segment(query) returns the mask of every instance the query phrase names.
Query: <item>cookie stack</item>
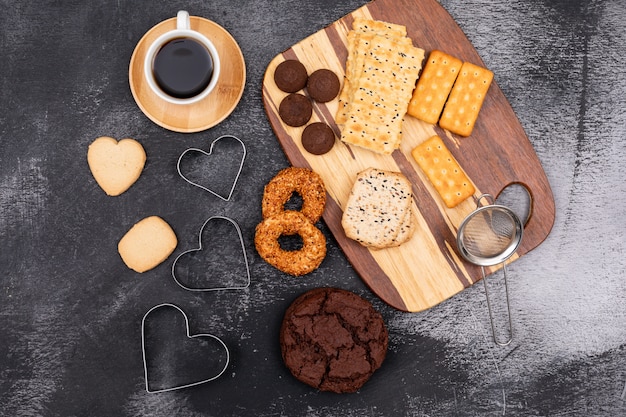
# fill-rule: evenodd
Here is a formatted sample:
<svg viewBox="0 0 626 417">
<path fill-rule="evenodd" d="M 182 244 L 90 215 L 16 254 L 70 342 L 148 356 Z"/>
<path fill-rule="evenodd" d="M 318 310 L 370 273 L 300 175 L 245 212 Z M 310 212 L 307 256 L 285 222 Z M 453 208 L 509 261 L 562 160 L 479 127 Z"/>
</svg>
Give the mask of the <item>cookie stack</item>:
<svg viewBox="0 0 626 417">
<path fill-rule="evenodd" d="M 373 249 L 380 249 L 398 246 L 409 240 L 412 236 L 416 227 L 416 222 L 412 213 L 412 196 L 411 185 L 408 179 L 401 173 L 369 168 L 357 174 L 356 180 L 350 193 L 342 218 L 342 225 L 347 237 Z"/>
<path fill-rule="evenodd" d="M 301 142 L 305 150 L 311 154 L 322 155 L 330 151 L 335 143 L 335 134 L 329 125 L 323 122 L 316 122 L 306 125 L 311 120 L 313 109 L 313 102 L 324 103 L 331 101 L 336 97 L 340 89 L 340 81 L 336 74 L 332 71 L 324 68 L 315 70 L 310 76 L 305 67 L 299 60 L 285 60 L 278 65 L 274 72 L 274 81 L 279 89 L 289 94 L 281 100 L 278 113 L 282 121 L 287 125 L 293 127 L 299 127 L 307 125 L 301 135 Z M 310 97 L 306 97 L 298 91 L 305 89 Z"/>
</svg>

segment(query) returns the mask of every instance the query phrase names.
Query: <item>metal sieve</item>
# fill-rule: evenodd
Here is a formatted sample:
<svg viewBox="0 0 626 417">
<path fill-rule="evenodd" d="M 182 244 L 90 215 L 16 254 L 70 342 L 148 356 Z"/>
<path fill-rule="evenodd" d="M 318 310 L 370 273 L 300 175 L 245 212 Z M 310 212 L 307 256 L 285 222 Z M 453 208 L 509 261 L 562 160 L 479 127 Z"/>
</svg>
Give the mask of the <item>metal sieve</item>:
<svg viewBox="0 0 626 417">
<path fill-rule="evenodd" d="M 459 227 L 457 237 L 457 244 L 460 254 L 468 261 L 481 267 L 482 277 L 486 296 L 494 342 L 501 346 L 506 346 L 512 341 L 513 333 L 507 280 L 506 261 L 514 254 L 522 240 L 523 230 L 522 222 L 512 210 L 505 206 L 494 204 L 494 198 L 489 194 L 483 194 L 478 199 L 478 207 L 465 218 Z M 500 343 L 496 336 L 491 303 L 486 281 L 486 276 L 484 267 L 497 265 L 502 264 L 503 268 L 509 326 L 509 340 Z M 481 206 L 481 199 L 491 200 L 488 205 Z"/>
</svg>

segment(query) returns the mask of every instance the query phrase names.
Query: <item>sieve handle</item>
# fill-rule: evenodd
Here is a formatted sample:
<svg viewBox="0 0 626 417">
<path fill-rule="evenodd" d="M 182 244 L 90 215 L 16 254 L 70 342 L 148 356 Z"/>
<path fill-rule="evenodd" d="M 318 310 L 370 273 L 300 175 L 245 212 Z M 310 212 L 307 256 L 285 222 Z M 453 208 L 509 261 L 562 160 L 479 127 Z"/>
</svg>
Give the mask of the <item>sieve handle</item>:
<svg viewBox="0 0 626 417">
<path fill-rule="evenodd" d="M 492 205 L 495 203 L 495 199 L 494 198 L 491 194 L 487 193 L 484 193 L 477 198 L 477 208 L 483 207 L 482 203 L 480 202 L 484 199 L 488 199 L 489 201 L 490 202 L 486 205 Z"/>
<path fill-rule="evenodd" d="M 508 318 L 509 326 L 509 338 L 504 342 L 500 342 L 497 337 L 495 327 L 491 304 L 489 294 L 488 288 L 487 287 L 485 270 L 483 266 L 481 266 L 482 275 L 486 298 L 490 321 L 493 339 L 496 344 L 500 346 L 506 346 L 510 344 L 513 338 L 513 331 L 508 287 L 507 279 L 506 262 L 503 262 L 504 281 L 505 287 L 506 301 Z"/>
</svg>

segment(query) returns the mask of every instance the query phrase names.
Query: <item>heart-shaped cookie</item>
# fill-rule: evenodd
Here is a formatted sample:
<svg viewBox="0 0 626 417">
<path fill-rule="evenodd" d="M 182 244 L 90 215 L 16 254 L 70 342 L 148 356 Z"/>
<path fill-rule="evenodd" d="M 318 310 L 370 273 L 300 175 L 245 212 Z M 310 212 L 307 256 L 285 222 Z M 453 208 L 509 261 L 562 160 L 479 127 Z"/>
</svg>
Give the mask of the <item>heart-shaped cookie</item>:
<svg viewBox="0 0 626 417">
<path fill-rule="evenodd" d="M 109 137 L 99 137 L 89 146 L 87 156 L 89 167 L 96 181 L 106 194 L 112 196 L 116 196 L 121 194 L 137 181 L 143 169 L 146 159 L 146 154 L 141 144 L 135 140 L 130 138 L 123 139 L 118 142 L 116 139 Z"/>
<path fill-rule="evenodd" d="M 230 361 L 230 353 L 224 342 L 219 337 L 205 333 L 191 335 L 188 318 L 182 309 L 173 304 L 165 303 L 152 307 L 144 316 L 142 320 L 142 349 L 145 383 L 145 388 L 148 393 L 157 393 L 175 390 L 199 385 L 219 378 L 226 370 Z M 152 321 L 156 323 L 150 324 L 148 318 L 158 310 L 167 308 L 178 310 L 184 321 L 183 327 L 179 317 L 169 315 L 158 319 L 154 317 Z"/>
<path fill-rule="evenodd" d="M 172 265 L 172 275 L 176 283 L 183 288 L 190 291 L 234 290 L 247 288 L 251 281 L 248 261 L 241 231 L 237 223 L 228 217 L 214 216 L 206 220 L 199 232 L 199 247 L 182 253 L 177 257 Z M 242 258 L 231 256 L 241 250 Z M 244 269 L 246 276 L 242 281 L 241 275 Z M 208 240 L 203 246 L 203 237 Z M 236 233 L 238 241 L 234 239 Z"/>
<path fill-rule="evenodd" d="M 225 201 L 229 201 L 234 191 L 237 182 L 241 173 L 246 155 L 246 148 L 244 143 L 237 137 L 230 135 L 223 135 L 212 141 L 209 152 L 196 148 L 190 148 L 184 151 L 180 156 L 177 163 L 177 172 L 185 181 L 210 193 Z M 223 142 L 224 147 L 214 153 L 214 148 L 219 141 Z M 231 188 L 218 189 L 221 184 L 232 184 Z M 203 165 L 191 163 L 190 159 L 199 160 Z M 235 149 L 240 147 L 241 151 L 237 154 Z M 233 143 L 227 145 L 228 140 Z M 227 180 L 232 177 L 231 183 Z"/>
</svg>

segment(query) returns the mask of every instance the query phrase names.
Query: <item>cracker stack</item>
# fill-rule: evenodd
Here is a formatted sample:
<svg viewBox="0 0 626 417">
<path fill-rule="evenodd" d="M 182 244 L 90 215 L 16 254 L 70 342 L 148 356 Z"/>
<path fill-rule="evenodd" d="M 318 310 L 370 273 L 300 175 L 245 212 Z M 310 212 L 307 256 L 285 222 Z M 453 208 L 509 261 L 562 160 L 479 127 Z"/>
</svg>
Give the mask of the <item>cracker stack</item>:
<svg viewBox="0 0 626 417">
<path fill-rule="evenodd" d="M 412 237 L 416 227 L 416 221 L 412 213 L 412 190 L 411 183 L 402 173 L 369 168 L 358 174 L 350 193 L 342 218 L 342 226 L 348 238 L 355 240 L 364 246 L 374 249 L 380 249 L 398 246 L 407 241 Z"/>
<path fill-rule="evenodd" d="M 390 154 L 400 145 L 402 130 L 402 122 L 422 65 L 424 50 L 413 46 L 411 40 L 406 37 L 406 30 L 404 26 L 360 18 L 356 18 L 348 35 L 348 58 L 346 64 L 346 76 L 340 96 L 336 121 L 342 128 L 341 140 L 346 143 L 362 147 L 381 154 Z"/>
</svg>

